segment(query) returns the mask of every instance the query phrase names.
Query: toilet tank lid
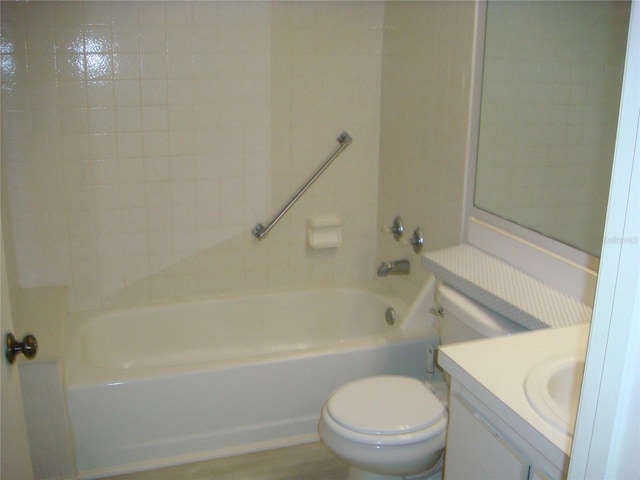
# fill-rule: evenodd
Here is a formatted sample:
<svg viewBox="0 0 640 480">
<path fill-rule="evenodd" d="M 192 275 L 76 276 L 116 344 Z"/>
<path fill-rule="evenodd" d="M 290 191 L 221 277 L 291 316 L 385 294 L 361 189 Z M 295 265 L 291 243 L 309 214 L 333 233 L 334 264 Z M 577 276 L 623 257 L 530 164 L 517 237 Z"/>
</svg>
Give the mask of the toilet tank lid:
<svg viewBox="0 0 640 480">
<path fill-rule="evenodd" d="M 485 337 L 492 337 L 512 334 L 527 331 L 527 329 L 505 317 L 487 308 L 447 285 L 442 284 L 437 287 L 436 294 L 436 300 L 443 308 L 445 312 L 449 312 L 459 320 L 463 322 L 471 328 Z"/>
<path fill-rule="evenodd" d="M 394 376 L 377 376 L 358 380 L 349 383 L 336 390 L 326 403 L 326 410 L 333 420 L 347 429 L 365 434 L 382 435 L 410 433 L 427 429 L 441 420 L 444 414 L 444 407 L 422 382 L 412 377 Z"/>
</svg>

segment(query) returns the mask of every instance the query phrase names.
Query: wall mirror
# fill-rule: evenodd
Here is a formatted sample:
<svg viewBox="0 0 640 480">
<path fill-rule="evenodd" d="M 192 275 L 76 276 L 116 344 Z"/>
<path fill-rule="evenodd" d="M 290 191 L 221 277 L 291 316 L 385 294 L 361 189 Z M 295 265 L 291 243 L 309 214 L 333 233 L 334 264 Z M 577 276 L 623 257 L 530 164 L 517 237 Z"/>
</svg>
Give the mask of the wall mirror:
<svg viewBox="0 0 640 480">
<path fill-rule="evenodd" d="M 475 187 L 472 212 L 474 216 L 493 216 L 540 234 L 593 257 L 600 257 L 615 140 L 630 9 L 629 1 L 488 1 L 486 5 L 486 23 L 479 117 Z"/>
</svg>

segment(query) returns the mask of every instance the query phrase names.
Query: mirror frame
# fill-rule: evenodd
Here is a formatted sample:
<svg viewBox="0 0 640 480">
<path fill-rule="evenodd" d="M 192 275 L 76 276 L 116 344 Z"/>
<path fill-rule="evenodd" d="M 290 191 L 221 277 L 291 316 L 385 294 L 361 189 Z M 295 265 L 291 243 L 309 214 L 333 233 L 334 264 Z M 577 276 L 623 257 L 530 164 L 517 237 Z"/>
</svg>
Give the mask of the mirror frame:
<svg viewBox="0 0 640 480">
<path fill-rule="evenodd" d="M 488 0 L 479 0 L 476 5 L 475 36 L 471 80 L 471 90 L 469 122 L 468 127 L 469 134 L 467 150 L 468 160 L 465 197 L 464 232 L 464 237 L 467 242 L 484 249 L 491 248 L 476 237 L 474 224 L 487 225 L 505 233 L 504 238 L 506 245 L 488 252 L 502 258 L 501 251 L 519 249 L 518 243 L 539 249 L 549 256 L 573 265 L 580 270 L 584 270 L 589 273 L 597 272 L 600 259 L 561 242 L 490 213 L 475 206 L 475 190 L 479 135 L 485 42 L 487 10 Z M 512 258 L 505 258 L 509 263 L 513 263 Z"/>
</svg>

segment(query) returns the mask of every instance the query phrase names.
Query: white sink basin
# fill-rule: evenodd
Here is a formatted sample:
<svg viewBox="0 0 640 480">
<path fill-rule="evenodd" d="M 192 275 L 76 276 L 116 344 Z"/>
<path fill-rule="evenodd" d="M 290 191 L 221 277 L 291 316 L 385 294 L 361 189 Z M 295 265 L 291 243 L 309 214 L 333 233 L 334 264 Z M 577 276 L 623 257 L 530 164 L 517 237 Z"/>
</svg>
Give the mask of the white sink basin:
<svg viewBox="0 0 640 480">
<path fill-rule="evenodd" d="M 573 435 L 584 369 L 584 358 L 572 353 L 550 358 L 536 365 L 527 376 L 524 386 L 526 396 L 533 409 L 548 423 L 560 431 L 570 436 Z"/>
</svg>

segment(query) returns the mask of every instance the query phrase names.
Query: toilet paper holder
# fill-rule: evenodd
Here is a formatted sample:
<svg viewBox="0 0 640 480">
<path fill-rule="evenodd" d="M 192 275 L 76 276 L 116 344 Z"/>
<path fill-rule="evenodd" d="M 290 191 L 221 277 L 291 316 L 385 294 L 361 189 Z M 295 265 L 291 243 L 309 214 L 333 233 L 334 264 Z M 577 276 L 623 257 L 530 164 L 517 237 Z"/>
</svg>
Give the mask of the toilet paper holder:
<svg viewBox="0 0 640 480">
<path fill-rule="evenodd" d="M 314 249 L 338 248 L 342 243 L 342 221 L 340 217 L 336 215 L 323 215 L 309 218 L 307 222 L 307 238 L 309 246 Z"/>
</svg>

